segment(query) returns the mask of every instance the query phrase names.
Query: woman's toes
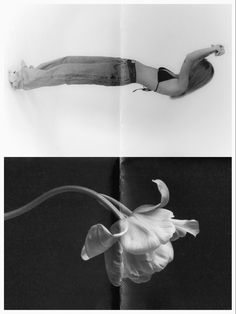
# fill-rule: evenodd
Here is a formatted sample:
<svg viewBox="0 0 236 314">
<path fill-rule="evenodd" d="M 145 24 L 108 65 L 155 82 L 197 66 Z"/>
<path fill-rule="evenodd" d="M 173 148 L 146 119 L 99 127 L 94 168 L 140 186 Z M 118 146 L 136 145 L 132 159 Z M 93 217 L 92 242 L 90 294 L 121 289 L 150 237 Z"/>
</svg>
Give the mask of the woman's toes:
<svg viewBox="0 0 236 314">
<path fill-rule="evenodd" d="M 8 79 L 10 83 L 13 83 L 15 81 L 16 77 L 16 71 L 8 71 Z"/>
<path fill-rule="evenodd" d="M 17 71 L 8 71 L 8 79 L 11 86 L 11 87 L 15 89 L 19 87 L 21 79 L 20 80 L 20 76 L 19 76 Z"/>
</svg>

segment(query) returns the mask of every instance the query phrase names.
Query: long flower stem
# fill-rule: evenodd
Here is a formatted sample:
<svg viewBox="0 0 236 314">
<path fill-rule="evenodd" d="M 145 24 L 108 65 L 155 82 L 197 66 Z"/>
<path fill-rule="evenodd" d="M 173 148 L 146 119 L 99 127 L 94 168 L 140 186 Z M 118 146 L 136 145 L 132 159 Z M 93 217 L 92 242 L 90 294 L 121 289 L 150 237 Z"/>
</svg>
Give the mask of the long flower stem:
<svg viewBox="0 0 236 314">
<path fill-rule="evenodd" d="M 107 199 L 101 194 L 98 193 L 90 189 L 80 186 L 69 185 L 67 186 L 63 186 L 52 189 L 46 192 L 32 201 L 25 205 L 17 209 L 11 211 L 4 214 L 4 220 L 9 220 L 28 212 L 35 208 L 37 206 L 45 201 L 50 198 L 59 194 L 67 192 L 76 192 L 84 194 L 89 196 L 95 199 L 96 200 L 107 209 L 113 211 L 116 216 L 120 219 L 124 219 L 124 215 Z"/>
<path fill-rule="evenodd" d="M 107 195 L 103 194 L 100 195 L 104 196 L 107 199 L 112 203 L 118 207 L 122 212 L 123 213 L 128 216 L 130 216 L 132 213 L 132 211 L 127 207 L 123 204 L 115 199 Z"/>
</svg>

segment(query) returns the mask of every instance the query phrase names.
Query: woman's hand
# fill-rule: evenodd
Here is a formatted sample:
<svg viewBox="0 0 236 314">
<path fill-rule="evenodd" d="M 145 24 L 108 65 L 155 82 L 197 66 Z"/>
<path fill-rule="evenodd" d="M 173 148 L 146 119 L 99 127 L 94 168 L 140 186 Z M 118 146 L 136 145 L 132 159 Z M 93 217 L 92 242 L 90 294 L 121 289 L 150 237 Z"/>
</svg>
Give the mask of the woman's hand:
<svg viewBox="0 0 236 314">
<path fill-rule="evenodd" d="M 215 56 L 220 56 L 224 54 L 225 53 L 225 49 L 224 49 L 223 45 L 212 45 L 210 46 L 214 49 L 215 53 Z"/>
</svg>

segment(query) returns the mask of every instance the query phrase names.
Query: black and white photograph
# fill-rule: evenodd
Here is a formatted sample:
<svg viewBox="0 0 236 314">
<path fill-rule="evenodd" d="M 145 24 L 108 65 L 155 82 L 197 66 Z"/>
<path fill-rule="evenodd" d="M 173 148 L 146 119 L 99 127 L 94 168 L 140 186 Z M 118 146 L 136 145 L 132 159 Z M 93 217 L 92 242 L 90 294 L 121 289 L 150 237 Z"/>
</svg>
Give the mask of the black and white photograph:
<svg viewBox="0 0 236 314">
<path fill-rule="evenodd" d="M 137 310 L 174 311 L 179 310 L 204 312 L 208 310 L 235 313 L 235 71 L 235 4 L 233 0 L 205 1 L 128 1 L 97 2 L 81 1 L 14 1 L 1 2 L 1 51 L 0 162 L 0 196 L 3 214 L 2 235 L 1 310 Z"/>
<path fill-rule="evenodd" d="M 180 309 L 231 309 L 231 158 L 125 158 L 121 160 L 117 158 L 5 158 L 5 309 Z"/>
<path fill-rule="evenodd" d="M 232 99 L 232 9 L 231 4 L 169 4 L 111 5 L 43 4 L 41 5 L 16 5 L 15 11 L 10 8 L 10 20 L 6 32 L 5 92 L 7 101 L 3 108 L 6 118 L 5 124 L 9 140 L 4 144 L 10 155 L 25 156 L 86 156 L 169 156 L 227 156 L 231 155 Z M 21 146 L 22 140 L 28 144 Z"/>
</svg>

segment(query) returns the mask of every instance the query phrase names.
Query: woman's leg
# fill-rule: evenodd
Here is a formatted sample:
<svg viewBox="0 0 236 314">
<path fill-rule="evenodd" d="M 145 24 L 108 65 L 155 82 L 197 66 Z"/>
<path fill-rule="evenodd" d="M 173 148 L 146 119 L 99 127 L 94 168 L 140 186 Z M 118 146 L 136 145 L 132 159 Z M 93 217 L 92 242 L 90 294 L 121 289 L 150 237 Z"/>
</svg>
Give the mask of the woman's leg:
<svg viewBox="0 0 236 314">
<path fill-rule="evenodd" d="M 69 57 L 73 59 L 66 58 L 60 59 L 50 62 L 51 66 L 45 66 L 44 70 L 37 68 L 30 68 L 24 65 L 19 72 L 16 72 L 16 79 L 14 83 L 11 83 L 14 88 L 19 89 L 32 89 L 47 86 L 52 86 L 64 84 L 92 84 L 108 86 L 114 86 L 125 85 L 133 82 L 130 76 L 130 71 L 128 66 L 128 62 L 126 59 L 116 58 L 92 57 Z M 75 61 L 70 63 L 69 61 Z"/>
<path fill-rule="evenodd" d="M 109 63 L 118 59 L 119 58 L 108 57 L 104 57 L 100 56 L 96 57 L 92 56 L 68 56 L 60 58 L 47 62 L 43 63 L 38 66 L 37 65 L 37 69 L 46 70 L 58 65 L 68 63 L 95 63 L 99 62 L 106 63 L 108 62 Z"/>
</svg>

